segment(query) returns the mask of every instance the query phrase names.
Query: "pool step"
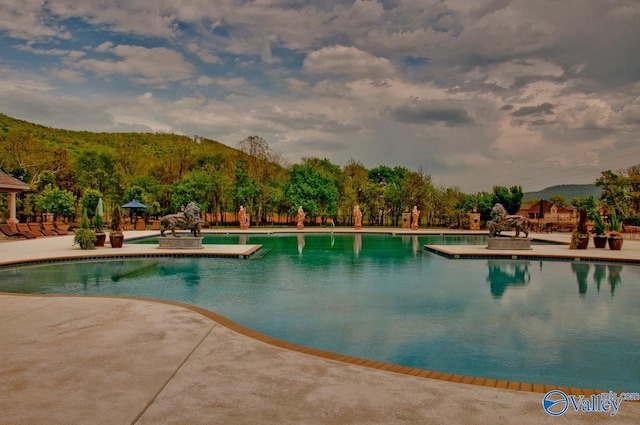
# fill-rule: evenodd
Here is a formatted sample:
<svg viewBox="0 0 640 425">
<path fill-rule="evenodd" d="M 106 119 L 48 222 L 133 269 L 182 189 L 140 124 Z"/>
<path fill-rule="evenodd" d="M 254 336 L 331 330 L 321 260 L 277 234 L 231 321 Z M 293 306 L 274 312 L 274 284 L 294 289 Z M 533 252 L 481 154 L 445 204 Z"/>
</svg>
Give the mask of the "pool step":
<svg viewBox="0 0 640 425">
<path fill-rule="evenodd" d="M 260 259 L 264 257 L 267 253 L 271 251 L 271 249 L 269 248 L 260 248 L 249 257 L 249 259 Z"/>
<path fill-rule="evenodd" d="M 158 262 L 151 262 L 153 263 L 143 265 L 129 270 L 122 273 L 114 274 L 111 278 L 114 282 L 119 280 L 124 277 L 129 277 L 139 272 L 154 268 L 160 263 Z"/>
</svg>

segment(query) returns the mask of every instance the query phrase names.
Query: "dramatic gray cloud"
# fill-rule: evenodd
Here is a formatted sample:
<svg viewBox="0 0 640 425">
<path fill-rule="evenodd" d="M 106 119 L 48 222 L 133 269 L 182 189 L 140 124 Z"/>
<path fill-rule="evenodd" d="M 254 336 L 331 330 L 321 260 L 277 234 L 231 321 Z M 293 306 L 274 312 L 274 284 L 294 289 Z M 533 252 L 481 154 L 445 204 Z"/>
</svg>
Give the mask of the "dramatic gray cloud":
<svg viewBox="0 0 640 425">
<path fill-rule="evenodd" d="M 423 124 L 432 124 L 441 123 L 448 126 L 470 125 L 474 123 L 466 110 L 462 107 L 439 101 L 434 102 L 426 101 L 417 101 L 395 107 L 391 109 L 392 116 L 398 121 L 406 123 Z"/>
<path fill-rule="evenodd" d="M 232 146 L 250 134 L 259 134 L 292 163 L 304 156 L 321 156 L 343 165 L 352 157 L 371 167 L 383 164 L 425 169 L 439 185 L 458 185 L 465 191 L 491 190 L 491 186 L 519 184 L 529 191 L 553 184 L 593 182 L 602 170 L 626 167 L 640 162 L 640 57 L 637 53 L 640 36 L 640 3 L 634 0 L 589 1 L 517 0 L 260 0 L 138 0 L 134 2 L 94 0 L 4 0 L 0 12 L 0 112 L 50 126 L 95 131 L 163 131 L 210 137 Z"/>
<path fill-rule="evenodd" d="M 554 107 L 551 103 L 547 102 L 536 106 L 524 106 L 511 113 L 512 116 L 519 117 L 531 115 L 553 115 L 554 113 L 553 111 Z"/>
</svg>

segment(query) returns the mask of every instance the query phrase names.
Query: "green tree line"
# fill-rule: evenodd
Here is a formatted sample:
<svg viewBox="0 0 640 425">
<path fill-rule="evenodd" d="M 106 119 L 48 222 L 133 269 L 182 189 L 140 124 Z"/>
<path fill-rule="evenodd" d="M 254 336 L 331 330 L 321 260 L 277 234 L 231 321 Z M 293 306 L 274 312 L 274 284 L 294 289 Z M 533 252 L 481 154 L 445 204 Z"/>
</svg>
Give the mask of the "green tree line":
<svg viewBox="0 0 640 425">
<path fill-rule="evenodd" d="M 494 187 L 493 193 L 464 194 L 456 187 L 435 187 L 427 171 L 382 165 L 369 169 L 353 158 L 343 167 L 321 158 L 303 158 L 298 164 L 288 165 L 260 136 L 250 136 L 238 142 L 237 150 L 201 136 L 188 137 L 174 134 L 135 133 L 97 133 L 56 129 L 30 123 L 0 114 L 0 169 L 30 185 L 31 190 L 18 196 L 18 214 L 21 221 L 32 221 L 45 212 L 73 221 L 85 210 L 92 216 L 101 197 L 109 209 L 135 199 L 147 205 L 144 215 L 150 217 L 173 213 L 192 200 L 211 217 L 211 225 L 233 224 L 223 221 L 226 213 L 235 214 L 241 205 L 246 208 L 254 225 L 271 224 L 275 217 L 287 217 L 292 221 L 300 205 L 312 222 L 353 225 L 353 207 L 360 206 L 365 224 L 398 226 L 404 213 L 416 205 L 421 211 L 421 224 L 432 227 L 465 225 L 468 219 L 468 213 L 475 208 L 486 218 L 495 202 L 502 202 L 510 213 L 518 212 L 523 195 L 520 187 Z M 637 214 L 640 196 L 639 179 L 608 172 L 603 197 L 630 202 L 618 207 L 620 211 Z M 7 196 L 0 195 L 0 214 L 7 216 Z M 619 198 L 619 189 L 628 194 L 628 198 Z M 612 181 L 625 187 L 613 189 Z"/>
</svg>

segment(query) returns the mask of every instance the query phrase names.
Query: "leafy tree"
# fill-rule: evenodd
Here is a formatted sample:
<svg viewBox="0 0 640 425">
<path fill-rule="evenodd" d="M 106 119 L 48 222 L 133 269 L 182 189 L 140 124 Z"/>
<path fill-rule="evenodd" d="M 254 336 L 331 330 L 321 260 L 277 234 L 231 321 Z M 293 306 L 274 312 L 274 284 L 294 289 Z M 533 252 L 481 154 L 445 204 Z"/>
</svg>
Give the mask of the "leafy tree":
<svg viewBox="0 0 640 425">
<path fill-rule="evenodd" d="M 469 212 L 476 208 L 481 215 L 488 217 L 493 206 L 493 194 L 486 192 L 480 192 L 468 195 L 464 195 L 462 200 L 463 206 L 463 210 L 468 213 Z"/>
<path fill-rule="evenodd" d="M 53 156 L 53 162 L 50 171 L 55 176 L 55 185 L 64 190 L 74 192 L 77 186 L 77 182 L 74 175 L 74 171 L 71 157 L 67 150 L 62 148 L 55 149 Z"/>
<path fill-rule="evenodd" d="M 52 171 L 48 170 L 44 170 L 40 175 L 39 181 L 37 185 L 36 186 L 36 190 L 40 191 L 44 189 L 47 185 L 55 185 L 56 178 Z"/>
<path fill-rule="evenodd" d="M 117 159 L 116 166 L 124 186 L 133 185 L 132 181 L 136 179 L 147 175 L 147 171 L 153 167 L 157 159 L 152 149 L 146 141 L 143 135 L 131 133 L 123 135 L 113 135 L 115 146 L 116 144 L 115 155 Z"/>
<path fill-rule="evenodd" d="M 327 218 L 335 218 L 338 211 L 338 202 L 343 189 L 344 183 L 343 175 L 340 166 L 332 163 L 329 159 L 311 158 L 303 158 L 303 165 L 311 167 L 320 175 L 322 181 L 326 183 L 318 192 L 318 197 L 317 201 L 320 210 L 318 215 L 320 216 L 324 225 Z"/>
<path fill-rule="evenodd" d="M 200 169 L 209 176 L 211 188 L 211 197 L 213 221 L 214 225 L 218 226 L 218 215 L 224 212 L 222 208 L 224 204 L 223 200 L 230 197 L 232 186 L 233 177 L 230 168 L 230 161 L 227 160 L 224 155 L 220 153 L 215 154 L 202 157 L 199 159 L 197 164 Z"/>
<path fill-rule="evenodd" d="M 6 133 L 3 132 L 3 139 L 0 145 L 0 165 L 2 169 L 8 170 L 11 175 L 23 181 L 32 183 L 36 185 L 39 183 L 39 176 L 45 170 L 50 168 L 51 159 L 48 153 L 48 147 L 45 141 L 37 132 L 30 128 L 25 128 L 20 131 L 10 131 Z"/>
<path fill-rule="evenodd" d="M 205 173 L 201 171 L 192 171 L 184 176 L 184 178 L 173 184 L 172 204 L 174 209 L 178 210 L 185 206 L 190 202 L 194 202 L 202 211 L 209 211 L 211 206 L 210 197 L 212 190 L 210 177 Z"/>
<path fill-rule="evenodd" d="M 626 190 L 623 177 L 609 170 L 601 171 L 601 177 L 596 180 L 595 185 L 601 188 L 601 193 L 600 200 L 610 209 L 609 213 L 614 213 L 620 217 L 625 217 L 627 212 L 627 206 L 629 202 L 629 197 Z"/>
<path fill-rule="evenodd" d="M 63 190 L 50 184 L 49 183 L 37 197 L 37 207 L 40 211 L 54 214 L 54 219 L 60 216 L 68 217 L 74 214 L 74 206 L 76 199 L 75 195 L 69 191 Z"/>
<path fill-rule="evenodd" d="M 285 186 L 284 193 L 290 204 L 290 214 L 295 216 L 298 206 L 302 206 L 306 214 L 313 222 L 319 215 L 324 220 L 329 217 L 336 217 L 339 194 L 335 182 L 331 177 L 314 166 L 318 164 L 316 161 L 308 161 L 300 165 L 296 164 L 291 167 L 289 174 L 289 179 Z"/>
<path fill-rule="evenodd" d="M 523 196 L 524 195 L 521 186 L 513 186 L 508 189 L 502 186 L 494 186 L 493 190 L 494 192 L 493 197 L 493 201 L 494 205 L 497 203 L 501 203 L 505 208 L 509 214 L 516 214 L 520 208 Z"/>
<path fill-rule="evenodd" d="M 406 176 L 406 169 L 398 167 L 394 169 L 390 167 L 381 165 L 368 171 L 369 180 L 371 183 L 371 201 L 369 204 L 371 218 L 374 223 L 383 224 L 388 213 L 396 211 L 402 208 L 402 201 L 401 197 L 402 187 L 402 181 Z"/>
<path fill-rule="evenodd" d="M 405 211 L 409 211 L 416 205 L 421 212 L 421 217 L 431 217 L 437 213 L 442 214 L 447 214 L 443 211 L 436 211 L 435 206 L 434 199 L 436 191 L 431 182 L 431 176 L 427 174 L 421 168 L 417 172 L 406 170 L 406 178 L 402 179 L 401 194 L 401 209 L 395 212 L 394 225 L 398 225 L 398 221 L 403 207 Z M 452 201 L 446 196 L 442 205 L 450 203 Z"/>
<path fill-rule="evenodd" d="M 87 150 L 81 152 L 77 158 L 74 167 L 78 184 L 78 189 L 83 191 L 87 189 L 94 189 L 101 193 L 110 195 L 112 199 L 119 194 L 120 186 L 120 176 L 116 169 L 117 160 L 114 154 L 108 150 Z M 87 211 L 93 211 L 92 208 Z"/>
<path fill-rule="evenodd" d="M 353 211 L 356 205 L 360 206 L 360 209 L 365 212 L 367 209 L 365 205 L 370 186 L 369 182 L 367 169 L 360 163 L 351 158 L 342 171 L 344 184 L 342 194 L 339 203 L 339 208 L 342 212 L 342 216 L 348 217 L 348 223 L 353 223 Z"/>
<path fill-rule="evenodd" d="M 549 202 L 561 208 L 565 208 L 569 205 L 564 195 L 554 195 L 556 196 L 552 196 L 549 198 Z"/>
<path fill-rule="evenodd" d="M 135 199 L 138 199 L 148 207 L 145 213 L 152 215 L 159 215 L 163 213 L 170 213 L 174 212 L 171 207 L 171 197 L 172 185 L 164 185 L 151 175 L 146 175 L 146 176 L 134 179 L 131 182 L 131 187 L 137 187 L 141 188 L 141 197 Z M 123 196 L 124 200 L 133 199 L 126 189 Z"/>
<path fill-rule="evenodd" d="M 86 189 L 84 192 L 80 202 L 82 207 L 87 213 L 90 211 L 95 212 L 99 202 L 99 199 L 103 197 L 102 193 L 97 190 L 93 189 Z M 92 218 L 94 214 L 90 214 L 90 218 Z"/>
<path fill-rule="evenodd" d="M 258 195 L 258 183 L 248 175 L 244 161 L 240 160 L 236 163 L 235 174 L 235 183 L 233 191 L 233 198 L 235 202 L 235 210 L 237 211 L 242 204 L 250 215 L 250 217 L 253 213 L 256 199 Z"/>
<path fill-rule="evenodd" d="M 130 202 L 134 200 L 141 202 L 143 202 L 142 200 L 144 195 L 149 193 L 142 187 L 137 185 L 133 185 L 124 190 L 123 199 L 122 199 L 124 203 Z"/>
<path fill-rule="evenodd" d="M 160 151 L 156 155 L 154 159 L 154 163 L 150 171 L 151 175 L 163 184 L 170 185 L 179 180 L 192 169 L 195 163 L 195 158 L 192 151 L 196 144 L 189 139 L 184 139 L 172 135 L 173 143 L 162 146 Z"/>
<path fill-rule="evenodd" d="M 244 169 L 256 192 L 252 204 L 252 208 L 254 211 L 253 218 L 258 225 L 266 218 L 268 211 L 273 211 L 277 206 L 272 202 L 279 197 L 274 195 L 277 191 L 277 187 L 281 179 L 279 178 L 282 174 L 281 160 L 280 156 L 271 150 L 267 141 L 258 136 L 250 136 L 239 142 L 238 147 L 245 154 L 239 159 L 243 162 Z"/>
<path fill-rule="evenodd" d="M 640 164 L 636 164 L 626 169 L 624 180 L 624 183 L 628 197 L 628 206 L 627 217 L 637 217 L 640 213 Z"/>
<path fill-rule="evenodd" d="M 460 225 L 468 218 L 468 212 L 464 212 L 460 207 L 463 197 L 463 196 L 458 187 L 442 187 L 434 192 L 438 195 L 434 195 L 439 198 L 439 208 L 437 209 L 435 214 L 441 225 L 449 226 L 453 223 Z"/>
</svg>

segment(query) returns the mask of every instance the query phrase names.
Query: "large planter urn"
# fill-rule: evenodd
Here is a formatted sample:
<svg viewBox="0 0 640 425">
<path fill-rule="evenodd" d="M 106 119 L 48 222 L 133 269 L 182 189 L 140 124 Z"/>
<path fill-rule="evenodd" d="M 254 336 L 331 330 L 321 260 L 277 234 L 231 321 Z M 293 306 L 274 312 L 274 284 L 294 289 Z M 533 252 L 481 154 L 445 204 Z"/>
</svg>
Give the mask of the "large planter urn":
<svg viewBox="0 0 640 425">
<path fill-rule="evenodd" d="M 110 233 L 109 237 L 112 248 L 122 248 L 124 239 L 124 235 L 121 233 Z"/>
<path fill-rule="evenodd" d="M 595 248 L 606 248 L 607 244 L 608 237 L 606 235 L 602 234 L 597 234 L 593 236 L 593 240 Z"/>
<path fill-rule="evenodd" d="M 96 235 L 95 246 L 98 247 L 102 247 L 105 245 L 106 239 L 106 233 L 102 232 L 96 232 L 95 237 Z"/>
<path fill-rule="evenodd" d="M 587 249 L 589 241 L 589 236 L 585 234 L 582 234 L 578 236 L 578 240 L 576 246 L 577 249 Z"/>
<path fill-rule="evenodd" d="M 621 250 L 624 238 L 620 235 L 610 235 L 608 238 L 608 242 L 610 250 Z"/>
</svg>

